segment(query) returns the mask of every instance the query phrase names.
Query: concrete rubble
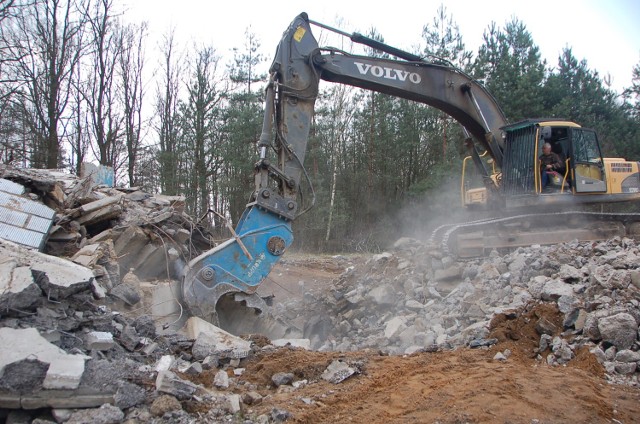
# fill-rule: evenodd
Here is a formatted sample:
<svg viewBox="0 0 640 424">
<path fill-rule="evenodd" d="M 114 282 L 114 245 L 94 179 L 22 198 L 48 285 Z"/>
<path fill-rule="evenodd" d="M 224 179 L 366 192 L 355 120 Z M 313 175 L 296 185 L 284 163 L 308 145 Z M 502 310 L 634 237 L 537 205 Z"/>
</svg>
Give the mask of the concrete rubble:
<svg viewBox="0 0 640 424">
<path fill-rule="evenodd" d="M 305 320 L 304 336 L 311 340 L 311 349 L 326 351 L 352 351 L 370 348 L 382 350 L 391 354 L 409 354 L 420 351 L 445 350 L 463 346 L 476 347 L 489 346 L 499 341 L 489 337 L 492 318 L 501 314 L 513 315 L 531 305 L 540 304 L 554 305 L 564 317 L 562 325 L 556 326 L 542 317 L 535 323 L 540 339 L 539 359 L 553 365 L 564 364 L 575 358 L 575 352 L 585 346 L 594 351 L 610 351 L 610 356 L 597 355 L 614 380 L 622 375 L 632 384 L 638 384 L 640 364 L 632 353 L 639 352 L 640 296 L 640 244 L 629 238 L 615 238 L 605 242 L 567 243 L 554 246 L 520 248 L 503 256 L 494 251 L 488 258 L 461 261 L 445 255 L 438 249 L 409 238 L 397 240 L 393 249 L 373 256 L 365 263 L 347 268 L 329 290 L 305 293 L 305 303 L 285 302 L 279 306 L 293 318 Z M 626 352 L 619 357 L 616 352 Z"/>
<path fill-rule="evenodd" d="M 299 370 L 286 369 L 267 375 L 265 385 L 250 384 L 245 380 L 250 359 L 282 349 L 333 351 L 378 350 L 385 353 L 403 355 L 466 347 L 484 349 L 500 341 L 490 333 L 496 316 L 512 321 L 533 305 L 548 305 L 561 314 L 561 322 L 539 317 L 535 322 L 536 348 L 530 353 L 546 366 L 561 366 L 575 360 L 578 351 L 588 349 L 606 369 L 609 380 L 637 385 L 640 374 L 640 244 L 626 238 L 587 243 L 572 242 L 549 247 L 531 246 L 502 255 L 495 252 L 486 258 L 461 261 L 419 241 L 403 237 L 390 249 L 346 269 L 330 288 L 304 293 L 303 301 L 278 303 L 280 314 L 305 325 L 302 337 L 269 341 L 255 335 L 238 337 L 198 318 L 188 317 L 178 302 L 176 269 L 209 247 L 211 235 L 183 212 L 184 199 L 178 196 L 152 196 L 137 189 L 123 189 L 95 186 L 90 179 L 79 179 L 46 171 L 0 168 L 0 177 L 24 188 L 26 196 L 56 211 L 43 252 L 0 239 L 0 420 L 19 410 L 29 422 L 44 410 L 49 422 L 70 423 L 93 422 L 231 422 L 241 418 L 248 422 L 280 422 L 293 418 L 290 412 L 276 408 L 258 417 L 250 412 L 273 394 L 294 391 L 311 384 L 338 384 L 361 373 L 362 364 L 348 359 L 327 361 L 314 380 L 300 377 Z M 492 359 L 509 363 L 511 352 L 505 348 Z M 301 398 L 308 405 L 316 400 Z"/>
</svg>

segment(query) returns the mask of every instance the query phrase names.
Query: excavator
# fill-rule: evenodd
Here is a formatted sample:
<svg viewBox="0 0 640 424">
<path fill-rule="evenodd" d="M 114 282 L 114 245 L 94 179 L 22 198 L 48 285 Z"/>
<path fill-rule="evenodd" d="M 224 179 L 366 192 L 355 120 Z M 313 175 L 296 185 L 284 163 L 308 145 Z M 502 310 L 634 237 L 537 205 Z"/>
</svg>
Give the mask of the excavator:
<svg viewBox="0 0 640 424">
<path fill-rule="evenodd" d="M 619 158 L 603 158 L 596 133 L 573 122 L 556 119 L 532 119 L 510 124 L 494 98 L 477 80 L 448 63 L 433 62 L 356 33 L 349 34 L 309 19 L 305 12 L 296 17 L 283 34 L 270 69 L 270 78 L 267 86 L 262 130 L 257 144 L 259 157 L 255 166 L 255 188 L 231 239 L 190 261 L 183 272 L 182 297 L 192 314 L 227 327 L 242 321 L 235 305 L 239 303 L 258 311 L 265 310 L 265 303 L 255 292 L 293 241 L 291 223 L 307 209 L 301 207 L 302 185 L 310 180 L 303 164 L 320 80 L 349 85 L 423 103 L 438 109 L 455 119 L 463 128 L 470 153 L 465 162 L 473 162 L 484 187 L 468 189 L 463 185 L 463 202 L 470 207 L 487 207 L 501 211 L 524 211 L 528 213 L 480 220 L 442 227 L 434 231 L 441 243 L 460 257 L 476 256 L 490 249 L 569 241 L 574 239 L 597 240 L 624 234 L 638 217 L 633 213 L 578 212 L 566 210 L 577 205 L 602 205 L 614 202 L 631 202 L 640 199 L 639 163 Z M 311 30 L 311 25 L 329 30 L 387 54 L 396 59 L 353 55 L 335 48 L 320 47 Z M 542 187 L 539 159 L 543 143 L 549 143 L 564 165 L 549 187 Z M 597 217 L 595 226 L 576 221 L 577 217 Z M 533 221 L 544 217 L 542 230 Z M 254 329 L 234 327 L 235 333 Z"/>
</svg>

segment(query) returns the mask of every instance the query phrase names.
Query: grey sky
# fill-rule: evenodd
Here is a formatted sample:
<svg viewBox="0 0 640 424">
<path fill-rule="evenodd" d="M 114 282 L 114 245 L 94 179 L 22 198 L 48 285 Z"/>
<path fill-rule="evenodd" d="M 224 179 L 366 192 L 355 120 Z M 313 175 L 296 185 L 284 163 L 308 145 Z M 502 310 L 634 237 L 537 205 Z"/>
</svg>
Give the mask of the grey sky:
<svg viewBox="0 0 640 424">
<path fill-rule="evenodd" d="M 242 46 L 245 40 L 244 33 L 248 26 L 259 38 L 268 63 L 283 31 L 299 12 L 307 12 L 311 19 L 338 27 L 347 32 L 366 32 L 372 27 L 382 34 L 388 44 L 408 50 L 420 44 L 422 27 L 433 20 L 441 1 L 368 1 L 326 0 L 315 2 L 279 1 L 145 0 L 121 0 L 126 10 L 126 18 L 131 21 L 149 21 L 151 35 L 147 51 L 152 54 L 160 36 L 171 27 L 175 28 L 178 39 L 185 43 L 212 44 L 222 57 L 231 57 L 230 48 Z M 632 67 L 640 61 L 640 3 L 636 0 L 539 0 L 535 2 L 519 0 L 450 0 L 444 5 L 459 27 L 467 48 L 475 53 L 482 42 L 482 33 L 493 20 L 501 27 L 514 16 L 523 21 L 550 65 L 555 65 L 563 47 L 572 47 L 575 58 L 586 59 L 589 67 L 598 71 L 603 76 L 611 74 L 613 88 L 619 91 L 631 84 Z M 319 31 L 313 31 L 319 37 Z"/>
</svg>

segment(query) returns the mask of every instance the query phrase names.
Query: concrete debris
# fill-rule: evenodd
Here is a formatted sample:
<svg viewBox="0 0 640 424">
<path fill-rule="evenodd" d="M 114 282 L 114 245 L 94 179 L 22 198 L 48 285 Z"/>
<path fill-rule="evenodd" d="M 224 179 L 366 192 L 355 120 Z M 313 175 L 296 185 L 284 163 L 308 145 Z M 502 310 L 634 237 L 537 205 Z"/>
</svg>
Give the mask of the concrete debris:
<svg viewBox="0 0 640 424">
<path fill-rule="evenodd" d="M 468 346 L 474 348 L 490 346 L 499 341 L 488 337 L 491 320 L 498 314 L 515 316 L 528 305 L 545 302 L 554 305 L 562 316 L 561 326 L 544 317 L 535 318 L 534 325 L 538 334 L 550 337 L 541 341 L 540 351 L 551 365 L 561 365 L 574 360 L 578 349 L 585 345 L 590 351 L 596 345 L 608 348 L 613 345 L 618 351 L 638 352 L 640 345 L 638 331 L 640 320 L 640 245 L 632 239 L 618 237 L 604 242 L 590 243 L 571 242 L 552 246 L 536 246 L 521 248 L 503 256 L 496 253 L 487 258 L 458 261 L 417 240 L 398 242 L 398 247 L 348 269 L 337 279 L 329 290 L 305 294 L 304 306 L 288 301 L 281 306 L 293 319 L 305 322 L 303 335 L 311 340 L 311 349 L 352 351 L 373 348 L 392 354 L 400 354 Z M 616 365 L 625 362 L 611 357 L 609 369 L 616 373 Z M 627 371 L 631 368 L 618 365 L 617 369 Z"/>
<path fill-rule="evenodd" d="M 106 404 L 96 409 L 91 409 L 81 410 L 73 413 L 66 424 L 119 424 L 124 418 L 124 412 L 119 408 L 110 404 Z"/>
<path fill-rule="evenodd" d="M 498 352 L 494 355 L 493 360 L 495 361 L 499 361 L 503 362 L 507 360 L 507 358 L 502 352 Z"/>
<path fill-rule="evenodd" d="M 6 314 L 11 311 L 27 310 L 37 302 L 42 293 L 38 285 L 35 284 L 31 270 L 28 266 L 18 266 L 18 261 L 5 258 L 5 262 L 0 264 L 0 314 Z"/>
<path fill-rule="evenodd" d="M 108 350 L 114 347 L 115 345 L 112 334 L 108 332 L 101 332 L 93 331 L 88 333 L 85 337 L 85 345 L 88 350 L 98 350 L 103 351 Z"/>
<path fill-rule="evenodd" d="M 227 389 L 229 386 L 229 378 L 227 372 L 224 370 L 219 370 L 216 374 L 213 381 L 213 385 L 218 388 Z"/>
<path fill-rule="evenodd" d="M 196 415 L 186 411 L 207 409 L 211 422 L 231 422 L 235 413 L 251 418 L 252 422 L 280 422 L 293 418 L 290 412 L 278 408 L 255 418 L 245 406 L 263 405 L 271 397 L 262 390 L 293 391 L 318 382 L 318 375 L 294 381 L 300 372 L 285 365 L 260 387 L 252 382 L 247 357 L 284 349 L 350 350 L 375 349 L 384 353 L 412 355 L 464 347 L 488 349 L 499 342 L 490 331 L 492 319 L 499 315 L 514 320 L 530 305 L 552 305 L 561 318 L 533 317 L 534 355 L 550 366 L 566 365 L 588 349 L 612 377 L 638 382 L 640 358 L 640 245 L 633 240 L 617 238 L 605 242 L 587 243 L 570 242 L 554 246 L 521 248 L 505 255 L 494 252 L 488 258 L 460 261 L 417 240 L 402 237 L 393 248 L 347 269 L 328 290 L 304 292 L 304 302 L 277 304 L 281 315 L 304 325 L 304 334 L 286 334 L 287 339 L 247 341 L 198 318 L 188 318 L 176 289 L 176 270 L 187 260 L 211 248 L 210 235 L 185 214 L 183 196 L 153 196 L 137 188 L 126 189 L 98 186 L 88 178 L 80 179 L 45 170 L 13 170 L 0 166 L 0 191 L 24 197 L 55 211 L 42 253 L 0 239 L 0 408 L 36 410 L 53 407 L 52 416 L 59 422 L 122 422 L 125 418 L 131 422 L 194 422 Z M 322 379 L 337 384 L 362 371 L 356 360 L 334 360 L 322 373 Z M 495 353 L 494 361 L 509 361 L 509 350 Z M 308 405 L 321 400 L 300 397 Z M 75 412 L 72 408 L 94 408 Z"/>
<path fill-rule="evenodd" d="M 638 335 L 638 323 L 634 317 L 628 313 L 620 313 L 614 315 L 601 318 L 598 321 L 598 329 L 603 341 L 613 344 L 617 349 L 629 349 L 634 345 Z"/>
<path fill-rule="evenodd" d="M 176 397 L 177 399 L 182 400 L 190 399 L 197 390 L 197 386 L 189 381 L 180 378 L 174 373 L 170 371 L 162 371 L 158 373 L 156 381 L 156 391 L 166 393 Z"/>
<path fill-rule="evenodd" d="M 245 393 L 244 393 L 242 397 L 242 401 L 247 405 L 257 405 L 261 403 L 263 398 L 258 392 L 254 391 L 249 391 Z"/>
<path fill-rule="evenodd" d="M 154 368 L 156 372 L 160 373 L 161 372 L 170 370 L 173 365 L 175 362 L 175 358 L 171 355 L 164 355 L 159 359 Z"/>
<path fill-rule="evenodd" d="M 201 360 L 208 356 L 213 355 L 219 358 L 243 358 L 249 355 L 250 347 L 250 343 L 223 330 L 208 322 L 196 317 L 190 317 L 186 324 L 186 332 L 189 338 L 195 338 L 193 350 L 194 359 Z"/>
<path fill-rule="evenodd" d="M 10 328 L 0 328 L 0 372 L 2 376 L 0 382 L 14 378 L 6 367 L 14 363 L 26 360 L 30 358 L 35 358 L 42 363 L 49 365 L 42 383 L 41 387 L 45 389 L 77 389 L 84 371 L 85 360 L 90 358 L 83 355 L 70 355 L 47 341 L 33 328 L 18 330 Z M 13 369 L 14 372 L 20 372 L 20 370 Z"/>
<path fill-rule="evenodd" d="M 326 368 L 321 377 L 325 380 L 334 384 L 340 383 L 355 374 L 357 370 L 351 367 L 346 363 L 339 360 L 334 361 Z"/>
<path fill-rule="evenodd" d="M 293 382 L 294 378 L 294 374 L 292 373 L 279 372 L 279 373 L 274 374 L 271 378 L 271 380 L 276 387 L 279 387 L 283 385 L 289 385 Z"/>
<path fill-rule="evenodd" d="M 31 251 L 11 242 L 0 240 L 0 257 L 4 258 L 31 270 L 37 284 L 48 299 L 59 300 L 64 299 L 74 294 L 89 288 L 94 276 L 91 270 L 63 258 L 48 255 L 38 252 Z M 16 275 L 15 285 L 24 287 L 30 285 L 26 270 L 23 270 Z M 9 286 L 3 286 L 8 288 L 14 285 L 13 277 Z"/>
<path fill-rule="evenodd" d="M 227 404 L 227 409 L 229 413 L 234 414 L 241 412 L 242 408 L 241 400 L 241 396 L 237 394 L 228 394 L 226 397 L 228 405 Z"/>
<path fill-rule="evenodd" d="M 278 408 L 273 408 L 271 412 L 270 416 L 273 421 L 277 423 L 286 421 L 292 418 L 293 418 L 293 414 L 290 412 L 286 410 Z"/>
<path fill-rule="evenodd" d="M 143 387 L 127 382 L 120 382 L 118 385 L 118 389 L 114 396 L 114 405 L 121 409 L 128 409 L 145 403 L 147 399 L 147 392 Z"/>
</svg>

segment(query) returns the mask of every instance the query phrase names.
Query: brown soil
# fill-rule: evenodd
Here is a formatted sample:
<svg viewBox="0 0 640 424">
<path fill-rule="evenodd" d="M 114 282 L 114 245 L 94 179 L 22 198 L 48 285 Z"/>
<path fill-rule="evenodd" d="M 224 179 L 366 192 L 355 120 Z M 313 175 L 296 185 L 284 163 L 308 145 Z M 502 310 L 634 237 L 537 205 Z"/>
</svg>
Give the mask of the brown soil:
<svg viewBox="0 0 640 424">
<path fill-rule="evenodd" d="M 492 323 L 492 337 L 499 338 L 499 343 L 488 349 L 444 351 L 403 356 L 384 356 L 374 351 L 366 351 L 343 353 L 310 352 L 298 349 L 283 348 L 247 359 L 240 365 L 247 368 L 241 379 L 256 386 L 264 398 L 260 405 L 245 407 L 245 415 L 269 414 L 273 408 L 285 409 L 294 415 L 289 422 L 304 423 L 533 423 L 625 423 L 640 422 L 640 388 L 612 385 L 606 381 L 602 367 L 586 349 L 578 350 L 576 358 L 567 365 L 553 367 L 535 359 L 539 338 L 536 328 L 540 323 L 559 332 L 562 327 L 561 315 L 553 305 L 530 306 L 518 313 L 497 316 Z M 307 257 L 300 262 L 291 259 L 285 266 L 289 272 L 272 273 L 272 280 L 285 291 L 295 292 L 299 280 L 310 282 L 317 288 L 325 287 L 341 271 L 340 267 L 323 267 Z M 338 384 L 332 384 L 321 379 L 322 372 L 334 359 L 341 359 L 358 367 L 362 372 Z M 278 372 L 292 372 L 297 380 L 309 380 L 308 384 L 299 389 L 271 387 L 271 376 Z M 513 353 L 506 362 L 493 361 L 495 353 L 509 348 Z M 246 385 L 237 385 L 236 392 L 241 393 Z"/>
<path fill-rule="evenodd" d="M 293 372 L 297 379 L 307 379 L 313 383 L 294 391 L 270 389 L 261 390 L 262 395 L 271 395 L 253 410 L 258 413 L 269 413 L 273 407 L 285 409 L 294 415 L 294 423 L 332 423 L 343 422 L 372 423 L 486 423 L 530 423 L 536 419 L 541 423 L 573 423 L 636 422 L 640 417 L 640 391 L 636 388 L 608 385 L 599 373 L 580 366 L 552 367 L 513 355 L 504 363 L 491 360 L 497 350 L 506 348 L 505 343 L 488 350 L 475 350 L 463 349 L 451 352 L 422 353 L 409 356 L 381 356 L 371 352 L 356 352 L 347 354 L 310 352 L 284 349 L 254 359 L 247 365 L 246 380 L 264 388 L 275 372 Z M 320 379 L 321 373 L 332 360 L 338 358 L 364 364 L 362 373 L 335 385 Z"/>
</svg>

